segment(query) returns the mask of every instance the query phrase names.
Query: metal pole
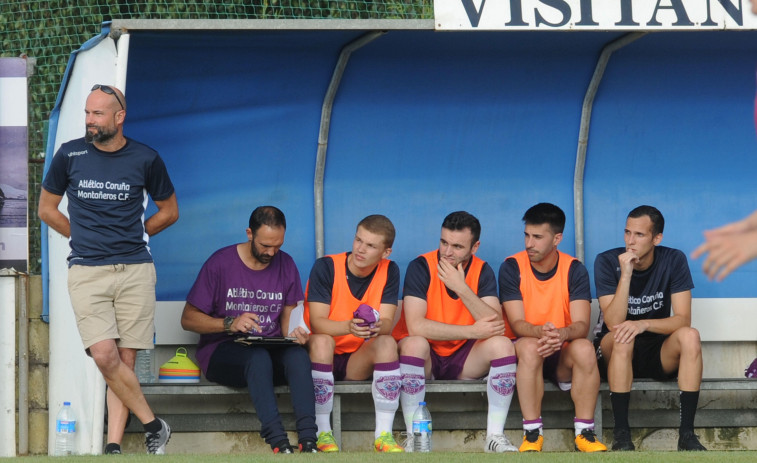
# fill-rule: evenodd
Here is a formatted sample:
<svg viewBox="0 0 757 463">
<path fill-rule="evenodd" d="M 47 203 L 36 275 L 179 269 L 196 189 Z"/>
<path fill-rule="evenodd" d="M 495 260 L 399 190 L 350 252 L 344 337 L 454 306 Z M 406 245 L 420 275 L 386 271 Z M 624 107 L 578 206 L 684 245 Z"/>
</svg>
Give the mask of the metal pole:
<svg viewBox="0 0 757 463">
<path fill-rule="evenodd" d="M 16 363 L 15 358 L 16 340 L 16 271 L 2 269 L 0 273 L 0 457 L 16 457 L 16 394 L 15 373 Z"/>
<path fill-rule="evenodd" d="M 28 455 L 29 433 L 29 395 L 28 391 L 29 387 L 29 345 L 28 338 L 29 328 L 28 305 L 28 290 L 29 278 L 27 274 L 21 274 L 17 280 L 19 312 L 18 319 L 18 409 L 18 455 Z"/>
<path fill-rule="evenodd" d="M 343 47 L 333 72 L 332 77 L 324 98 L 320 123 L 314 181 L 315 237 L 316 258 L 322 257 L 325 253 L 323 198 L 323 190 L 325 167 L 331 116 L 334 100 L 348 61 L 353 52 L 386 33 L 386 31 L 371 31 L 361 36 Z"/>
<path fill-rule="evenodd" d="M 633 32 L 625 35 L 605 45 L 596 64 L 594 73 L 590 82 L 584 98 L 581 117 L 574 175 L 574 213 L 576 258 L 585 263 L 585 242 L 583 196 L 584 171 L 593 103 L 609 59 L 613 52 L 629 44 L 645 35 L 645 32 Z"/>
</svg>

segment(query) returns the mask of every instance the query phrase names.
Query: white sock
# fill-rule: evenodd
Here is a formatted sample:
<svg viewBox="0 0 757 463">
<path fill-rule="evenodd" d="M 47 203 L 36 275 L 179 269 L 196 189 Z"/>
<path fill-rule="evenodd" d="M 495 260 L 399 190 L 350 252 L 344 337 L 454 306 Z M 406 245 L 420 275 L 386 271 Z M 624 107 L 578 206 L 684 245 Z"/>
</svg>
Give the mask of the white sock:
<svg viewBox="0 0 757 463">
<path fill-rule="evenodd" d="M 492 360 L 487 383 L 488 410 L 487 419 L 487 435 L 498 434 L 503 434 L 506 418 L 508 413 L 516 383 L 516 356 L 506 357 Z"/>
<path fill-rule="evenodd" d="M 407 433 L 412 434 L 412 419 L 414 414 L 418 407 L 419 403 L 425 399 L 425 377 L 424 360 L 418 357 L 406 356 L 401 356 L 399 365 L 402 377 L 402 391 L 400 397 L 400 401 Z"/>
<path fill-rule="evenodd" d="M 574 417 L 574 424 L 575 436 L 578 436 L 585 429 L 594 429 L 595 425 L 593 419 L 589 420 L 585 420 L 579 419 Z"/>
<path fill-rule="evenodd" d="M 534 420 L 523 420 L 523 424 L 524 436 L 526 431 L 530 431 L 535 429 L 539 429 L 539 435 L 543 435 L 543 425 L 542 418 L 541 415 L 538 419 Z"/>
<path fill-rule="evenodd" d="M 372 386 L 372 394 L 374 403 L 376 418 L 375 439 L 383 432 L 387 432 L 391 434 L 393 421 L 400 401 L 401 379 L 399 361 L 385 363 L 375 363 Z"/>
<path fill-rule="evenodd" d="M 312 363 L 312 373 L 315 397 L 315 416 L 318 433 L 331 431 L 330 417 L 333 407 L 334 385 L 333 365 Z"/>
</svg>

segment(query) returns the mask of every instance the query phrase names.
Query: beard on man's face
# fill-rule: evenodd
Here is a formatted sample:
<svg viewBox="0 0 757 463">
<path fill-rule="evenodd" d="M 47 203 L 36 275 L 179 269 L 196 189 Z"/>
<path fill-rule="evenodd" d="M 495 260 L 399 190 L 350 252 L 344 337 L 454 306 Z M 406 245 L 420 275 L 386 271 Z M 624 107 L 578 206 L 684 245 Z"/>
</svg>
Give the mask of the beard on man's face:
<svg viewBox="0 0 757 463">
<path fill-rule="evenodd" d="M 85 141 L 89 143 L 95 142 L 102 143 L 106 142 L 110 140 L 115 136 L 116 132 L 115 130 L 111 131 L 108 131 L 99 126 L 92 125 L 87 127 L 85 133 Z M 94 132 L 91 132 L 90 129 L 94 129 Z"/>
</svg>

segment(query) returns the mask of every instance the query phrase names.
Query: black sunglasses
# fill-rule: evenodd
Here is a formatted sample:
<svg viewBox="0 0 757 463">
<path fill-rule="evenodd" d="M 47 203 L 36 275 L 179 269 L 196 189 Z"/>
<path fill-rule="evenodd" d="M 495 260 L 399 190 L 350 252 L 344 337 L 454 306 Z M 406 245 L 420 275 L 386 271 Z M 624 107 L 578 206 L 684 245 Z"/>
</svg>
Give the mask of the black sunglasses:
<svg viewBox="0 0 757 463">
<path fill-rule="evenodd" d="M 100 90 L 107 94 L 112 95 L 115 97 L 122 109 L 125 109 L 124 105 L 119 97 L 117 93 L 112 87 L 105 85 L 100 84 L 96 84 L 92 87 L 91 91 Z"/>
</svg>

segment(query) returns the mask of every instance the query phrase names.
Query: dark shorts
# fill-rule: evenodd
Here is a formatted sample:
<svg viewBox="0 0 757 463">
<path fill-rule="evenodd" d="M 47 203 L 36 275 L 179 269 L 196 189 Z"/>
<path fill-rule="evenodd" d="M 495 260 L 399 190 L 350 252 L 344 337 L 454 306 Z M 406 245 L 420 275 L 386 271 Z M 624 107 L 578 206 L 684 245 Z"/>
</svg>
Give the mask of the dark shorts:
<svg viewBox="0 0 757 463">
<path fill-rule="evenodd" d="M 466 341 L 459 349 L 449 356 L 439 356 L 432 348 L 430 354 L 432 365 L 432 378 L 442 380 L 453 380 L 458 378 L 463 368 L 469 354 L 476 341 L 474 338 Z"/>
<path fill-rule="evenodd" d="M 654 335 L 637 336 L 634 343 L 632 365 L 633 378 L 650 378 L 655 380 L 664 381 L 677 378 L 678 371 L 676 370 L 670 373 L 666 373 L 663 369 L 661 361 L 661 349 L 662 345 L 669 335 L 665 335 L 653 334 Z M 594 343 L 600 375 L 602 379 L 607 379 L 607 364 L 600 347 L 601 338 L 595 338 Z"/>
<path fill-rule="evenodd" d="M 335 354 L 333 358 L 333 372 L 335 381 L 343 381 L 346 375 L 347 364 L 352 354 L 353 353 L 344 353 L 340 354 Z"/>
</svg>

